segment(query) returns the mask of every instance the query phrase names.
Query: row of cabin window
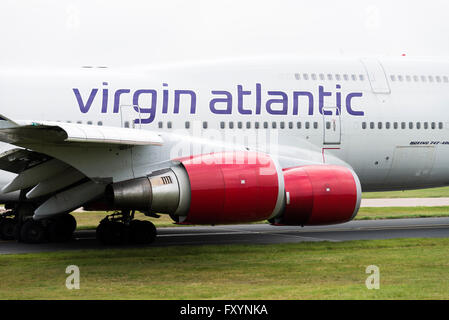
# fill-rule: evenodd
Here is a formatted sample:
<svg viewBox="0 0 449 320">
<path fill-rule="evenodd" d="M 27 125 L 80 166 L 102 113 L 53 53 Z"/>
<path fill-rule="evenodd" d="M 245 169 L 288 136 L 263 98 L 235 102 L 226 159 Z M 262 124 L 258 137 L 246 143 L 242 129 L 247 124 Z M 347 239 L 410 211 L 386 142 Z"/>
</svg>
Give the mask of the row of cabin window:
<svg viewBox="0 0 449 320">
<path fill-rule="evenodd" d="M 352 80 L 353 81 L 364 81 L 366 77 L 362 74 L 357 75 L 355 74 L 350 74 L 352 75 L 346 74 L 341 75 L 339 74 L 322 74 L 324 73 L 318 74 L 313 73 L 311 74 L 305 73 L 301 74 L 296 72 L 295 76 L 296 80 L 313 80 L 313 81 L 317 80 L 324 81 L 326 80 L 331 81 L 335 80 L 336 81 L 342 81 L 340 80 L 348 81 Z"/>
<path fill-rule="evenodd" d="M 438 129 L 443 129 L 443 123 L 441 122 L 435 123 L 437 122 L 415 122 L 417 123 L 412 122 L 408 122 L 408 124 L 405 122 L 394 122 L 393 121 L 392 126 L 390 122 L 385 122 L 385 127 L 383 122 L 378 122 L 377 125 L 377 129 L 382 129 L 384 126 L 386 130 L 387 129 L 393 128 L 394 129 L 399 129 L 399 127 L 402 129 L 414 129 L 414 128 L 419 129 Z M 376 123 L 374 122 L 370 122 L 369 124 L 369 128 L 372 129 L 376 129 Z M 362 129 L 367 129 L 367 123 L 363 121 L 362 125 Z"/>
<path fill-rule="evenodd" d="M 103 122 L 102 121 L 98 121 L 97 124 L 98 126 L 102 126 L 103 124 Z M 87 121 L 86 124 L 89 125 L 93 125 L 93 122 L 91 121 Z M 76 121 L 77 124 L 81 124 L 84 122 L 80 121 Z M 69 120 L 67 121 L 65 122 L 67 123 L 71 123 L 73 122 Z M 62 122 L 58 120 L 57 122 Z"/>
<path fill-rule="evenodd" d="M 424 82 L 428 82 L 432 83 L 435 82 L 439 83 L 443 82 L 445 83 L 449 83 L 449 79 L 448 76 L 430 76 L 432 75 L 426 76 L 422 75 L 420 76 L 416 75 L 410 76 L 412 75 L 404 75 L 406 76 L 400 75 L 390 75 L 390 79 L 394 82 L 394 81 L 405 82 L 403 81 L 410 82 L 420 82 L 418 81 Z"/>
<path fill-rule="evenodd" d="M 272 129 L 278 129 L 276 128 L 284 129 L 288 127 L 290 130 L 295 128 L 300 129 L 303 127 L 301 122 L 287 122 L 289 123 L 283 122 L 253 122 L 255 123 L 249 122 L 235 122 L 237 123 L 232 122 L 220 122 L 220 128 L 223 129 L 229 128 L 227 129 L 251 129 L 254 123 L 254 129 L 258 129 L 262 128 L 267 129 L 271 128 Z M 318 129 L 318 122 L 304 122 L 304 129 Z M 170 121 L 166 123 L 166 129 L 172 129 L 172 122 Z M 190 122 L 186 120 L 185 125 L 185 129 L 190 129 Z M 208 127 L 208 122 L 203 122 L 201 126 L 205 129 L 209 128 Z M 163 122 L 158 122 L 158 128 L 163 129 Z M 326 127 L 330 128 L 330 122 L 328 122 Z"/>
</svg>

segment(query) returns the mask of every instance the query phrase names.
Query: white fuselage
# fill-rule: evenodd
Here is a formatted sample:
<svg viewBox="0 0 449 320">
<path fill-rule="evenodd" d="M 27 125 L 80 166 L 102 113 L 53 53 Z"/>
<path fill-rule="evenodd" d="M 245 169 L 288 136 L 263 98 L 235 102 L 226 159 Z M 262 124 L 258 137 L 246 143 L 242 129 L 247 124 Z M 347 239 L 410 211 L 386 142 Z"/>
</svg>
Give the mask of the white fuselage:
<svg viewBox="0 0 449 320">
<path fill-rule="evenodd" d="M 187 154 L 213 152 L 217 141 L 223 142 L 230 137 L 239 144 L 259 148 L 267 144 L 267 152 L 283 157 L 282 167 L 308 162 L 343 163 L 352 167 L 359 177 L 364 190 L 388 190 L 449 185 L 449 79 L 449 61 L 414 60 L 409 58 L 391 59 L 292 59 L 288 58 L 223 61 L 129 69 L 117 69 L 86 67 L 76 70 L 20 69 L 0 70 L 0 113 L 14 119 L 47 120 L 109 126 L 132 126 L 138 129 L 159 131 L 168 143 L 156 153 L 153 146 L 146 160 L 155 164 L 170 160 L 179 139 L 195 139 L 199 137 L 206 141 L 213 141 L 204 149 L 187 151 Z M 5 173 L 1 178 L 3 184 L 9 181 L 13 175 Z M 4 149 L 12 147 L 5 144 Z"/>
</svg>

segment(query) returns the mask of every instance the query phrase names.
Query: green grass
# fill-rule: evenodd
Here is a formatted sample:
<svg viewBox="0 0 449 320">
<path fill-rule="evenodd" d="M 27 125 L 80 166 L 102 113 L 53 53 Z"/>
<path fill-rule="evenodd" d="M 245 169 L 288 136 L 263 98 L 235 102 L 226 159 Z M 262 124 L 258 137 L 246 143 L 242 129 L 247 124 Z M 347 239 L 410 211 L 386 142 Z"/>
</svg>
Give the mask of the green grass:
<svg viewBox="0 0 449 320">
<path fill-rule="evenodd" d="M 400 240 L 381 240 L 332 243 L 327 242 L 271 245 L 251 245 L 209 246 L 100 250 L 14 255 L 0 255 L 0 299 L 445 299 L 449 298 L 449 239 L 404 239 Z M 79 266 L 81 290 L 69 290 L 65 288 L 66 267 L 73 264 Z M 380 268 L 380 290 L 369 290 L 365 287 L 366 267 L 374 264 Z"/>
<path fill-rule="evenodd" d="M 437 206 L 433 207 L 361 207 L 355 219 L 358 220 L 389 219 L 412 218 L 418 218 L 441 217 L 449 217 L 449 206 Z"/>
<path fill-rule="evenodd" d="M 362 197 L 366 199 L 379 198 L 430 198 L 449 197 L 449 187 L 442 187 L 438 188 L 434 188 L 413 190 L 398 191 L 378 192 L 364 192 Z"/>
</svg>

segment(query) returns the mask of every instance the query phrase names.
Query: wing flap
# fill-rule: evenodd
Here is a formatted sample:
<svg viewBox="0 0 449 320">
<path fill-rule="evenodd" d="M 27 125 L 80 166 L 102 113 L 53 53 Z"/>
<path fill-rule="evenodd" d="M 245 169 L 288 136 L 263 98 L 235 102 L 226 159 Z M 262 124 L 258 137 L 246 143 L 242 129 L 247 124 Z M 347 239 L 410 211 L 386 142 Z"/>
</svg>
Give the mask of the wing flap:
<svg viewBox="0 0 449 320">
<path fill-rule="evenodd" d="M 162 145 L 163 141 L 159 134 L 153 131 L 125 128 L 77 124 L 48 121 L 34 121 L 24 120 L 12 121 L 0 115 L 0 140 L 9 143 L 16 145 L 38 143 L 55 143 L 74 142 L 106 144 L 135 145 Z"/>
<path fill-rule="evenodd" d="M 2 170 L 18 174 L 30 168 L 38 165 L 47 161 L 51 159 L 51 157 L 40 153 L 24 149 L 19 148 L 15 148 L 4 152 L 0 154 L 0 170 Z"/>
</svg>

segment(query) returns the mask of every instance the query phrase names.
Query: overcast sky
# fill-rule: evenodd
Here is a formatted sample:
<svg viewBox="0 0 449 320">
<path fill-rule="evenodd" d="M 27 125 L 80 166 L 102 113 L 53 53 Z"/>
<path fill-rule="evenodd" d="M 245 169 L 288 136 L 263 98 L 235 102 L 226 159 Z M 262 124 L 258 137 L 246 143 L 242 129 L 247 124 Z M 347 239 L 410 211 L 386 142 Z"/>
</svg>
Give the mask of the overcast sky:
<svg viewBox="0 0 449 320">
<path fill-rule="evenodd" d="M 0 0 L 0 65 L 122 65 L 151 64 L 166 61 L 203 59 L 207 58 L 290 55 L 324 55 L 329 56 L 388 55 L 393 56 L 405 53 L 410 56 L 449 56 L 449 1 L 445 0 L 378 0 L 374 1 L 352 0 L 269 0 L 159 0 L 86 0 L 82 1 L 66 0 Z"/>
</svg>

